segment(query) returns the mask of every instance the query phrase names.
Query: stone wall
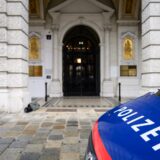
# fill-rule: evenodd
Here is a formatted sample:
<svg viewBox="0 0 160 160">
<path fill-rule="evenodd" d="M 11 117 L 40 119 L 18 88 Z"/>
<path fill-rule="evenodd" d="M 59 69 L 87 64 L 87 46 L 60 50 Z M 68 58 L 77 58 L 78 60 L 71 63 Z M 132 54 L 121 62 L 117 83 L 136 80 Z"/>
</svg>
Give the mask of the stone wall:
<svg viewBox="0 0 160 160">
<path fill-rule="evenodd" d="M 142 3 L 142 92 L 152 91 L 156 91 L 159 87 L 160 89 L 160 37 L 160 0 L 143 0 Z"/>
<path fill-rule="evenodd" d="M 25 106 L 27 105 L 30 100 L 29 95 L 27 88 L 28 84 L 28 0 L 0 0 L 0 110 L 10 112 L 18 112 L 22 111 Z"/>
</svg>

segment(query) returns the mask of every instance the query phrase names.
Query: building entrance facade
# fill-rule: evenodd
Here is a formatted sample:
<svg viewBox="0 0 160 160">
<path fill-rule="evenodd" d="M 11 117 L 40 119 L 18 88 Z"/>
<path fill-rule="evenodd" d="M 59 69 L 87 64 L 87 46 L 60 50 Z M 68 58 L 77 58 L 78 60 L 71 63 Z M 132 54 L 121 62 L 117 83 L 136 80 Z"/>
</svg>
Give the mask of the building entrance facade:
<svg viewBox="0 0 160 160">
<path fill-rule="evenodd" d="M 121 83 L 122 97 L 136 97 L 143 93 L 150 91 L 154 91 L 159 88 L 160 84 L 159 58 L 160 42 L 157 38 L 159 34 L 159 30 L 160 26 L 158 22 L 160 16 L 159 12 L 160 4 L 159 0 L 155 2 L 150 1 L 110 0 L 105 1 L 99 0 L 33 0 L 20 1 L 22 0 L 12 1 L 2 0 L 0 3 L 0 93 L 0 109 L 4 111 L 13 112 L 17 112 L 22 111 L 25 106 L 30 102 L 32 97 L 44 97 L 44 86 L 47 81 L 48 85 L 48 95 L 51 97 L 62 97 L 66 95 L 84 95 L 85 92 L 88 95 L 99 95 L 102 97 L 113 97 L 118 95 L 118 83 Z M 78 28 L 83 28 L 84 34 L 72 33 Z"/>
<path fill-rule="evenodd" d="M 64 44 L 63 51 L 63 90 L 64 96 L 99 96 L 100 88 L 100 65 L 99 44 L 99 40 L 98 36 L 94 30 L 89 27 L 81 25 L 79 26 L 74 27 L 68 31 L 64 38 L 63 43 Z"/>
</svg>

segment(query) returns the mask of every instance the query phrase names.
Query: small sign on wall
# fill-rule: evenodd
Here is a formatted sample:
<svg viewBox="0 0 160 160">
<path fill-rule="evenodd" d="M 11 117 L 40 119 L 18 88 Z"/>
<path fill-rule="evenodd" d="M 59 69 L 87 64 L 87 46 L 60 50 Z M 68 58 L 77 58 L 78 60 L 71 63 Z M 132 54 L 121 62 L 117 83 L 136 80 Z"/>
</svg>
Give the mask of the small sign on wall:
<svg viewBox="0 0 160 160">
<path fill-rule="evenodd" d="M 46 79 L 51 79 L 51 75 L 46 75 Z"/>
<path fill-rule="evenodd" d="M 46 34 L 46 39 L 49 40 L 51 40 L 52 37 L 49 33 L 47 36 Z"/>
</svg>

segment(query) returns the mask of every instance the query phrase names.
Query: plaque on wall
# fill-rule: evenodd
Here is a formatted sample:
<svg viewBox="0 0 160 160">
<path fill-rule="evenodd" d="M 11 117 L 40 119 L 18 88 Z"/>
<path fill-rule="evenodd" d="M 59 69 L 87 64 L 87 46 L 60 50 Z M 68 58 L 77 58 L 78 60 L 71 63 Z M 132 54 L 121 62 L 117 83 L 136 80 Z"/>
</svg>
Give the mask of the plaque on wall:
<svg viewBox="0 0 160 160">
<path fill-rule="evenodd" d="M 42 72 L 43 74 L 42 70 L 43 72 L 43 67 L 41 66 L 29 66 L 29 76 L 32 77 L 42 77 Z"/>
<path fill-rule="evenodd" d="M 121 65 L 120 68 L 120 76 L 134 77 L 137 76 L 137 66 L 135 65 Z"/>
</svg>

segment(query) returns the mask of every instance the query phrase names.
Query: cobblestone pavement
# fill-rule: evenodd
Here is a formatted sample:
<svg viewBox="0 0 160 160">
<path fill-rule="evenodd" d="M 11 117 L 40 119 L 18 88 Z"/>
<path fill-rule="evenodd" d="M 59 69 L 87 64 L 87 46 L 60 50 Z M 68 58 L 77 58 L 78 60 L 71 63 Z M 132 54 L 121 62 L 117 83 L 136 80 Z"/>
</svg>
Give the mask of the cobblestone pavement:
<svg viewBox="0 0 160 160">
<path fill-rule="evenodd" d="M 51 104 L 47 107 L 40 108 L 39 110 L 29 113 L 9 114 L 1 112 L 0 115 L 0 160 L 80 160 L 84 159 L 85 150 L 88 142 L 88 137 L 91 131 L 92 126 L 99 116 L 103 114 L 106 110 L 111 108 L 114 104 L 112 104 L 108 101 L 103 99 L 84 99 L 75 100 L 71 99 L 60 99 L 62 100 L 57 100 L 55 104 Z"/>
</svg>

